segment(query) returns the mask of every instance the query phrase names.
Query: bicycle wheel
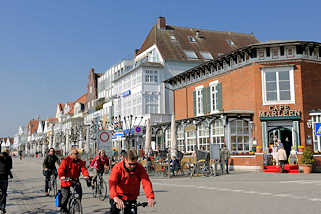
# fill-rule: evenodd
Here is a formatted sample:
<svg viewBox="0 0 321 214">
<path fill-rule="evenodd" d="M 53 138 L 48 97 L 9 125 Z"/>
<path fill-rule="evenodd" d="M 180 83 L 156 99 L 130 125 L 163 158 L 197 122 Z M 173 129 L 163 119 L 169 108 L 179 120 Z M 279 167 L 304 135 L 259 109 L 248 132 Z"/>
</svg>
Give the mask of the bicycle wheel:
<svg viewBox="0 0 321 214">
<path fill-rule="evenodd" d="M 81 201 L 78 199 L 73 199 L 71 202 L 69 211 L 70 213 L 71 214 L 83 214 L 83 211 Z"/>
<path fill-rule="evenodd" d="M 102 201 L 105 200 L 105 199 L 107 195 L 107 187 L 106 182 L 102 179 L 101 179 L 98 185 L 97 191 L 98 199 Z"/>
</svg>

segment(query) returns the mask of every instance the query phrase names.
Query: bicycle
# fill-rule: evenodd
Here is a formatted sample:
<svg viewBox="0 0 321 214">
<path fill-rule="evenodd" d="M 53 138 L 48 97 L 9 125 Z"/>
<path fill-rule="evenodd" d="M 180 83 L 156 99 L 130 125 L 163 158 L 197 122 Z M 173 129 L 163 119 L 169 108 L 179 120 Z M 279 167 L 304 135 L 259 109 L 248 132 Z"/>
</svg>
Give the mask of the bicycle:
<svg viewBox="0 0 321 214">
<path fill-rule="evenodd" d="M 53 193 L 53 197 L 55 197 L 57 194 L 58 189 L 57 186 L 57 175 L 55 171 L 54 170 L 50 177 L 49 184 L 48 194 L 51 195 L 49 194 Z"/>
<path fill-rule="evenodd" d="M 107 183 L 104 181 L 103 176 L 104 173 L 97 173 L 97 176 L 95 182 L 94 180 L 93 191 L 93 197 L 96 198 L 96 196 L 99 200 L 104 201 L 107 195 L 108 191 L 107 187 Z"/>
<path fill-rule="evenodd" d="M 138 202 L 130 203 L 126 201 L 124 201 L 125 209 L 122 209 L 120 212 L 120 214 L 135 214 L 139 213 L 137 212 L 137 208 L 141 206 L 142 207 L 146 207 L 148 204 L 148 202 Z M 130 212 L 127 212 L 125 213 L 125 210 Z"/>
<path fill-rule="evenodd" d="M 79 180 L 77 180 L 69 178 L 66 178 L 63 180 L 72 182 L 71 186 L 72 188 L 71 193 L 68 199 L 67 206 L 67 210 L 69 214 L 83 214 L 83 210 L 81 202 L 81 198 L 79 194 L 76 190 L 77 189 L 81 188 L 81 184 L 80 184 Z"/>
<path fill-rule="evenodd" d="M 212 168 L 206 160 L 199 160 L 201 161 L 197 161 L 195 166 L 191 171 L 191 177 L 195 174 L 202 174 L 207 177 L 211 175 L 212 173 L 213 175 Z"/>
</svg>

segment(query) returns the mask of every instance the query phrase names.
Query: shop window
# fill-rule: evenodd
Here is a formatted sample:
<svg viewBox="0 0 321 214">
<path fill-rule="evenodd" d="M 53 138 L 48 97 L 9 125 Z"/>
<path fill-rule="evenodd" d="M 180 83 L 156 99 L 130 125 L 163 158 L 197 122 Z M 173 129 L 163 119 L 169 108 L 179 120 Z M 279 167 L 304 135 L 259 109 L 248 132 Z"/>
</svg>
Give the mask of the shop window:
<svg viewBox="0 0 321 214">
<path fill-rule="evenodd" d="M 231 148 L 232 152 L 245 152 L 249 151 L 249 126 L 248 121 L 240 120 L 234 120 L 230 122 L 231 141 L 230 139 L 231 144 Z"/>
<path fill-rule="evenodd" d="M 294 87 L 293 72 L 293 68 L 289 67 L 279 67 L 277 68 L 266 68 L 262 69 L 263 91 L 263 103 L 264 105 L 275 104 L 285 104 L 294 103 Z"/>
<path fill-rule="evenodd" d="M 178 151 L 180 151 L 184 153 L 185 152 L 184 139 L 184 128 L 181 126 L 180 125 L 177 129 L 177 145 Z"/>
<path fill-rule="evenodd" d="M 194 130 L 188 130 L 190 131 L 186 131 L 186 152 L 191 152 L 195 151 L 196 141 L 196 131 Z"/>
<path fill-rule="evenodd" d="M 198 138 L 199 142 L 198 145 L 198 149 L 202 150 L 209 151 L 210 142 L 209 141 L 209 128 L 207 123 L 202 123 L 198 128 Z"/>
<path fill-rule="evenodd" d="M 213 144 L 217 144 L 222 148 L 225 143 L 224 140 L 224 128 L 223 121 L 219 119 L 217 120 L 215 120 L 212 124 L 212 140 Z"/>
</svg>

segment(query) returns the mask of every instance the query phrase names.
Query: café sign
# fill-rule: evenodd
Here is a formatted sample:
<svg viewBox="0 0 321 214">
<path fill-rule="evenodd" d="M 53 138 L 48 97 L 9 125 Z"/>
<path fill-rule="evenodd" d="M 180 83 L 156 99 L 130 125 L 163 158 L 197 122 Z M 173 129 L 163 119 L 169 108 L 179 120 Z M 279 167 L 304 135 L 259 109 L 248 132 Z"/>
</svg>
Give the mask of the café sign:
<svg viewBox="0 0 321 214">
<path fill-rule="evenodd" d="M 301 113 L 299 110 L 293 109 L 289 109 L 291 108 L 287 105 L 272 105 L 274 106 L 269 106 L 269 111 L 263 111 L 259 112 L 259 116 L 261 120 L 264 119 L 299 119 L 301 115 Z"/>
</svg>

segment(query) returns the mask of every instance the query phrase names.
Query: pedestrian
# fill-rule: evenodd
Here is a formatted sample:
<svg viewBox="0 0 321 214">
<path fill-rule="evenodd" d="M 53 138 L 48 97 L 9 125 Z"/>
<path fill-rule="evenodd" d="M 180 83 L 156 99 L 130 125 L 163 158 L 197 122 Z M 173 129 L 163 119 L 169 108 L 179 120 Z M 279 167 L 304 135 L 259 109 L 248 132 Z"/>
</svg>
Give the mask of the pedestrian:
<svg viewBox="0 0 321 214">
<path fill-rule="evenodd" d="M 223 175 L 224 169 L 225 167 L 226 173 L 227 174 L 229 174 L 228 162 L 230 157 L 230 153 L 225 144 L 224 145 L 220 152 L 220 161 L 222 173 Z"/>
<path fill-rule="evenodd" d="M 297 150 L 296 152 L 295 147 L 292 147 L 288 160 L 289 164 L 292 165 L 296 165 L 298 163 Z"/>
<path fill-rule="evenodd" d="M 8 177 L 9 175 L 11 179 L 12 177 L 11 171 L 12 167 L 12 159 L 9 155 L 7 151 L 5 151 L 0 153 L 0 187 L 2 190 L 3 197 L 1 201 L 0 202 L 0 209 L 2 214 L 5 214 L 6 212 L 6 202 L 8 183 Z"/>
<path fill-rule="evenodd" d="M 19 159 L 22 160 L 22 150 L 19 150 Z"/>
<path fill-rule="evenodd" d="M 284 166 L 287 159 L 286 150 L 285 152 L 284 147 L 285 146 L 281 145 L 279 150 L 278 151 L 278 158 L 281 168 L 281 173 L 285 172 L 284 171 Z"/>
</svg>

